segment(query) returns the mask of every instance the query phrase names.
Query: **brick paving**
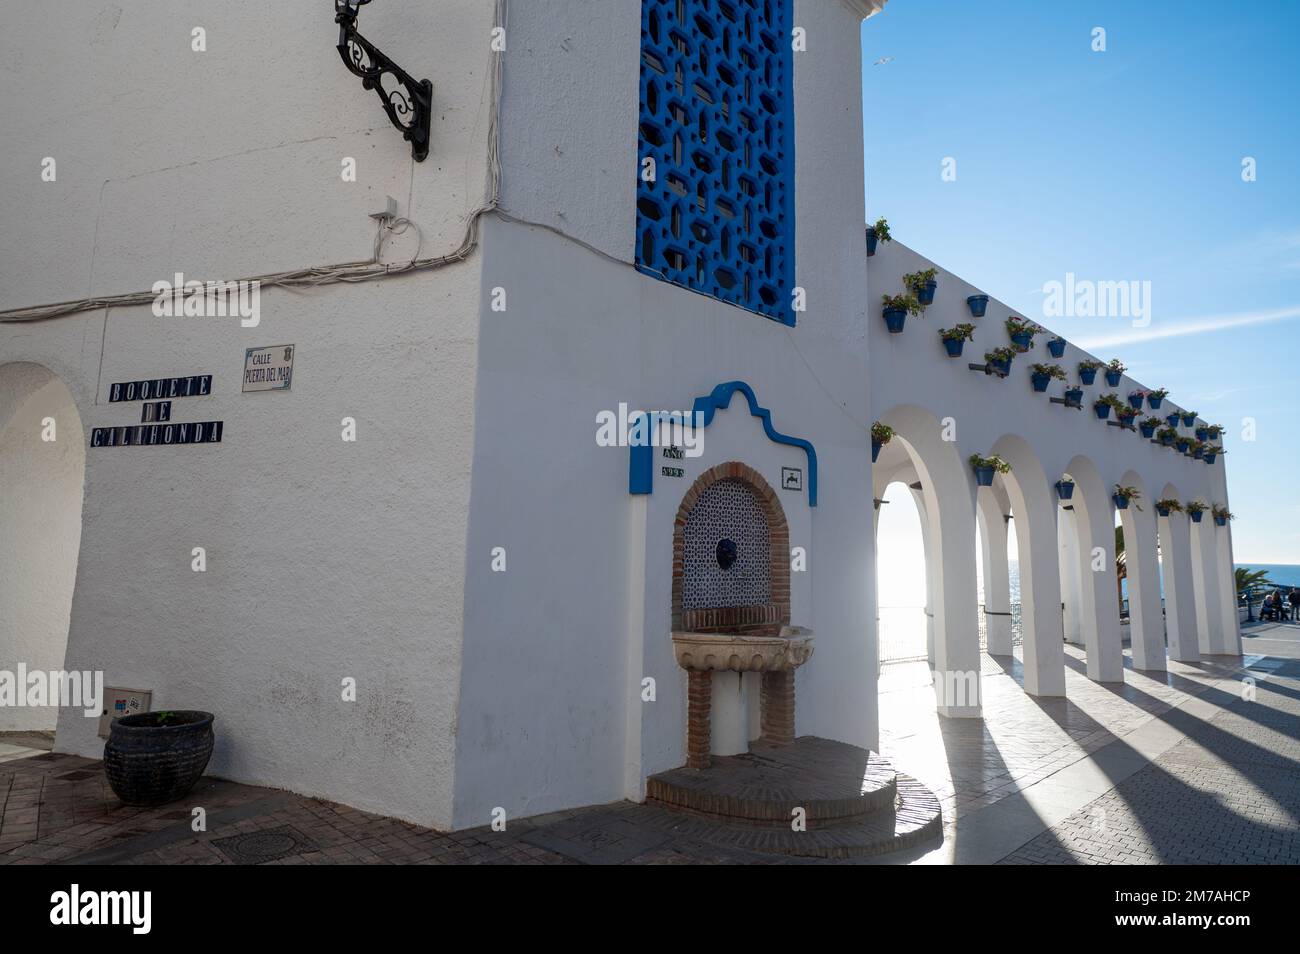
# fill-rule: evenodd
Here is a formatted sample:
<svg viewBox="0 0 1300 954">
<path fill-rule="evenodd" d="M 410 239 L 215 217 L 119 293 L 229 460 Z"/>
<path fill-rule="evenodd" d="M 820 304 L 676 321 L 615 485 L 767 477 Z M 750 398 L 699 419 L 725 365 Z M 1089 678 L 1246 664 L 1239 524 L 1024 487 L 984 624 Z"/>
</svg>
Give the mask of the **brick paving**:
<svg viewBox="0 0 1300 954">
<path fill-rule="evenodd" d="M 1080 652 L 1067 646 L 1067 699 L 1033 699 L 1022 692 L 1019 660 L 985 657 L 985 720 L 940 720 L 915 668 L 887 667 L 881 694 L 882 753 L 941 798 L 946 828 L 1106 747 L 1124 746 L 1124 736 L 1155 719 L 1182 733 L 1182 740 L 1112 789 L 1009 854 L 1008 863 L 1226 861 L 1300 863 L 1300 626 L 1252 628 L 1243 650 L 1271 657 L 1256 664 L 1257 702 L 1243 702 L 1233 692 L 1235 660 L 1211 660 L 1192 667 L 1178 664 L 1163 678 L 1127 670 L 1125 685 L 1099 685 L 1085 679 Z M 238 858 L 275 857 L 266 864 L 630 863 L 634 864 L 805 863 L 759 852 L 761 837 L 727 846 L 711 842 L 703 822 L 650 805 L 616 804 L 511 821 L 505 833 L 483 828 L 446 834 L 317 799 L 205 777 L 183 802 L 155 809 L 127 809 L 114 799 L 98 761 L 45 752 L 0 739 L 0 865 L 67 863 L 132 864 L 234 864 Z M 1192 717 L 1181 706 L 1196 698 L 1223 706 L 1210 720 Z M 190 807 L 206 809 L 207 831 L 192 832 Z"/>
</svg>

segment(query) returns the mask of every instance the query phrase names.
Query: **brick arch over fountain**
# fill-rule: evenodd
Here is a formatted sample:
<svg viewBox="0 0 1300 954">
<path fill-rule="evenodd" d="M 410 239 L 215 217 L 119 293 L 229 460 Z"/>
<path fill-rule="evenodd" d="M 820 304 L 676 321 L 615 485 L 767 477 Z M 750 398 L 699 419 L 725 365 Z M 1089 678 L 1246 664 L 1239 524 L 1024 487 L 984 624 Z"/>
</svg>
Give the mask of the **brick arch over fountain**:
<svg viewBox="0 0 1300 954">
<path fill-rule="evenodd" d="M 926 552 L 928 589 L 931 593 L 934 631 L 932 667 L 935 673 L 937 710 L 943 715 L 961 717 L 980 717 L 981 709 L 978 601 L 975 570 L 976 524 L 973 474 L 962 460 L 955 441 L 944 439 L 945 427 L 931 411 L 915 405 L 897 405 L 878 418 L 896 433 L 891 443 L 900 446 L 919 478 Z"/>
<path fill-rule="evenodd" d="M 672 631 L 707 632 L 739 631 L 776 634 L 782 625 L 790 624 L 790 575 L 789 530 L 786 516 L 775 491 L 760 473 L 743 462 L 729 461 L 715 466 L 701 474 L 683 496 L 676 515 L 673 532 L 672 594 Z M 729 606 L 686 607 L 687 527 L 703 498 L 706 506 L 723 504 L 716 499 L 729 482 L 739 485 L 730 497 L 744 509 L 751 503 L 762 516 L 766 529 L 767 577 L 761 600 Z"/>
</svg>

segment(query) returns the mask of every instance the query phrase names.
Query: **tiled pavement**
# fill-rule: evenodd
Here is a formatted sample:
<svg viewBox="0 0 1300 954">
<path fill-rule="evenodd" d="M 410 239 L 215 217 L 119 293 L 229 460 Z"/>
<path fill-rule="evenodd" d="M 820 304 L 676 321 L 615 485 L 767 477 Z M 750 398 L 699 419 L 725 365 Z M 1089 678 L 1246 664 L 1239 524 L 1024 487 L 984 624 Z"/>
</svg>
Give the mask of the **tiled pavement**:
<svg viewBox="0 0 1300 954">
<path fill-rule="evenodd" d="M 947 842 L 922 860 L 1093 861 L 1300 861 L 1300 660 L 1300 632 L 1300 626 L 1272 626 L 1249 630 L 1244 652 L 1272 656 L 1255 669 L 1257 702 L 1240 701 L 1234 659 L 1180 666 L 1161 680 L 1128 669 L 1124 686 L 1095 685 L 1084 677 L 1081 653 L 1067 647 L 1067 699 L 1033 699 L 1020 690 L 1018 660 L 985 658 L 984 720 L 939 720 L 916 668 L 890 667 L 881 686 L 882 752 L 941 796 Z M 267 864 L 400 863 L 779 863 L 787 859 L 711 844 L 696 835 L 698 823 L 651 806 L 622 803 L 509 822 L 506 833 L 477 829 L 446 835 L 321 800 L 207 778 L 182 802 L 149 811 L 122 807 L 108 790 L 99 762 L 50 752 L 30 757 L 30 747 L 0 740 L 0 864 L 86 863 Z M 1007 817 L 1025 834 L 988 857 L 953 850 L 977 845 L 991 827 L 1007 842 Z M 191 807 L 206 811 L 207 831 L 191 831 Z M 5 760 L 20 748 L 29 754 Z"/>
</svg>

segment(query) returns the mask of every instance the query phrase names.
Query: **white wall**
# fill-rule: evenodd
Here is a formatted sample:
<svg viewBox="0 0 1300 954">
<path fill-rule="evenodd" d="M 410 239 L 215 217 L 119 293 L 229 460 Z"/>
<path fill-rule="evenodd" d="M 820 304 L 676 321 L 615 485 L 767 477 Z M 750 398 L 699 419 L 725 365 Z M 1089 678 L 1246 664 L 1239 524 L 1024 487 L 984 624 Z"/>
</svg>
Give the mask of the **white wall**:
<svg viewBox="0 0 1300 954">
<path fill-rule="evenodd" d="M 450 825 L 470 471 L 481 258 L 444 269 L 367 284 L 261 291 L 261 326 L 247 329 L 231 318 L 155 319 L 146 305 L 25 325 L 0 324 L 0 360 L 42 363 L 68 382 L 86 429 L 138 422 L 139 406 L 105 403 L 112 382 L 193 373 L 213 374 L 213 395 L 175 401 L 174 420 L 225 420 L 221 445 L 177 448 L 98 448 L 87 451 L 83 531 L 67 658 L 69 667 L 105 669 L 108 684 L 153 689 L 156 707 L 203 707 L 216 712 L 217 747 L 209 771 L 229 778 L 293 789 L 443 828 Z M 0 199 L 0 309 L 144 289 L 180 270 L 190 279 L 235 279 L 277 270 L 369 259 L 376 226 L 367 216 L 392 196 L 423 232 L 423 257 L 451 252 L 486 194 L 492 4 L 475 0 L 365 7 L 360 32 L 435 89 L 431 156 L 418 165 L 379 105 L 339 60 L 331 5 L 301 0 L 270 5 L 84 1 L 9 10 L 0 49 L 8 70 L 0 158 L 15 175 Z M 288 393 L 240 393 L 245 347 L 296 344 L 294 386 Z M 58 749 L 98 756 L 94 722 L 64 712 L 59 727 Z M 399 262 L 416 254 L 415 231 L 392 240 L 385 260 Z M 340 702 L 342 678 L 359 680 L 357 704 Z M 358 441 L 342 442 L 340 420 L 356 418 Z M 207 53 L 191 52 L 191 29 L 207 31 Z M 44 156 L 56 157 L 57 181 L 40 181 Z M 207 572 L 190 570 L 195 546 L 207 549 Z M 346 157 L 357 160 L 358 182 L 340 177 Z"/>
</svg>

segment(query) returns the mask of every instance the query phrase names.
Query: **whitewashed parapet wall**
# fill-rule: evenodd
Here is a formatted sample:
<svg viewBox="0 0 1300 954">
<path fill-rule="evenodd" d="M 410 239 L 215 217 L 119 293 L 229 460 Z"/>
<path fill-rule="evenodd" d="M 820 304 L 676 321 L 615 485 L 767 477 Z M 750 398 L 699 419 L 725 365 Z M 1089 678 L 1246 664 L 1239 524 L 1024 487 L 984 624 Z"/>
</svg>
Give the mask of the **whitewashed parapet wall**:
<svg viewBox="0 0 1300 954">
<path fill-rule="evenodd" d="M 1047 354 L 1048 335 L 1038 335 L 1030 352 L 1016 357 L 1006 380 L 969 369 L 969 363 L 984 364 L 983 352 L 1011 344 L 1003 322 L 1018 312 L 991 298 L 983 318 L 972 318 L 966 298 L 986 293 L 896 241 L 882 244 L 870 260 L 871 401 L 876 418 L 894 426 L 900 439 L 885 448 L 875 471 L 878 498 L 894 470 L 916 471 L 922 484 L 932 562 L 936 670 L 978 668 L 975 620 L 963 609 L 972 602 L 975 514 L 987 532 L 1013 511 L 1018 536 L 1026 647 L 1025 686 L 1032 693 L 1052 695 L 1064 692 L 1061 647 L 1062 627 L 1055 482 L 1068 472 L 1077 483 L 1073 504 L 1079 543 L 1084 555 L 1101 546 L 1107 555 L 1103 571 L 1080 574 L 1082 611 L 1078 621 L 1092 679 L 1116 682 L 1123 674 L 1113 559 L 1114 510 L 1109 498 L 1115 483 L 1139 488 L 1142 505 L 1120 512 L 1126 530 L 1135 665 L 1163 669 L 1164 657 L 1155 548 L 1158 534 L 1165 555 L 1170 657 L 1193 660 L 1203 653 L 1240 653 L 1233 591 L 1230 527 L 1216 527 L 1208 511 L 1200 524 L 1191 524 L 1185 515 L 1157 518 L 1153 504 L 1161 496 L 1227 506 L 1225 457 L 1210 466 L 1098 420 L 1090 402 L 1112 390 L 1124 401 L 1130 391 L 1158 386 L 1123 377 L 1117 388 L 1107 386 L 1101 373 L 1085 393 L 1082 411 L 1049 402 L 1068 386 L 1054 380 L 1046 394 L 1031 390 L 1029 365 L 1059 363 L 1076 383 L 1078 362 L 1091 358 L 1108 362 L 1112 355 L 1094 356 L 1069 343 L 1060 360 Z M 904 293 L 903 275 L 936 267 L 938 292 L 923 317 L 909 317 L 902 334 L 889 334 L 881 315 L 880 295 Z M 1013 465 L 1010 477 L 978 490 L 967 459 L 974 454 L 999 454 Z M 948 357 L 937 331 L 963 322 L 975 324 L 977 331 L 960 359 Z M 1179 398 L 1171 393 L 1160 412 L 1143 412 L 1162 417 Z M 977 714 L 976 706 L 951 714 Z"/>
</svg>

